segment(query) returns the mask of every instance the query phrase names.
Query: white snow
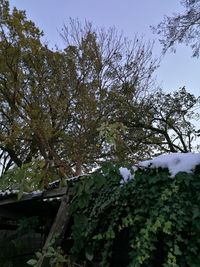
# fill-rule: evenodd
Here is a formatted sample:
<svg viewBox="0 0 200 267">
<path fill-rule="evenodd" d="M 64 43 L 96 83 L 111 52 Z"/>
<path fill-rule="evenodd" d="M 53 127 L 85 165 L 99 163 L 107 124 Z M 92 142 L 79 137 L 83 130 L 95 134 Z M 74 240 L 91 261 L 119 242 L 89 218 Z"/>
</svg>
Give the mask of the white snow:
<svg viewBox="0 0 200 267">
<path fill-rule="evenodd" d="M 130 170 L 126 169 L 128 168 L 120 167 L 119 169 L 121 177 L 122 175 L 123 181 L 124 182 L 125 182 L 132 178 L 133 178 L 131 173 Z"/>
<path fill-rule="evenodd" d="M 0 196 L 8 196 L 14 194 L 16 194 L 20 191 L 18 190 L 11 190 L 13 189 L 10 190 L 8 189 L 4 191 L 0 190 Z"/>
<path fill-rule="evenodd" d="M 191 173 L 194 169 L 196 166 L 200 164 L 200 153 L 193 153 L 189 152 L 191 153 L 177 153 L 163 154 L 159 156 L 152 159 L 153 160 L 142 161 L 138 163 L 138 167 L 163 168 L 168 168 L 169 171 L 171 175 L 171 177 L 174 177 L 177 173 L 182 172 Z"/>
<path fill-rule="evenodd" d="M 34 197 L 41 196 L 43 192 L 44 191 L 38 190 L 34 191 L 31 192 L 31 193 Z"/>
<path fill-rule="evenodd" d="M 190 173 L 194 170 L 197 165 L 200 165 L 200 153 L 193 153 L 191 152 L 187 153 L 177 153 L 163 154 L 154 158 L 153 159 L 139 162 L 138 164 L 132 167 L 134 173 L 139 168 L 166 168 L 169 170 L 171 177 L 174 177 L 177 173 L 182 172 Z M 127 168 L 121 167 L 120 166 L 119 170 L 123 180 L 122 183 L 126 182 L 131 179 L 135 177 L 134 176 Z"/>
</svg>

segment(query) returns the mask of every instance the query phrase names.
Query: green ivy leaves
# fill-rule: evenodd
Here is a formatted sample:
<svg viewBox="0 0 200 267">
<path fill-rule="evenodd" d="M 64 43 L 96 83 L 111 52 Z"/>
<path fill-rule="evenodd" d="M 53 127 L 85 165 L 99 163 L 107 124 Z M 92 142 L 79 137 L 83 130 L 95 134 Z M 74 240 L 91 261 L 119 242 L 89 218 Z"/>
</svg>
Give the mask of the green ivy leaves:
<svg viewBox="0 0 200 267">
<path fill-rule="evenodd" d="M 200 266 L 200 199 L 199 194 L 200 188 L 199 177 L 198 173 L 192 174 L 180 173 L 173 179 L 171 179 L 167 170 L 138 170 L 133 179 L 122 185 L 120 183 L 119 166 L 115 166 L 107 164 L 90 176 L 86 177 L 78 182 L 74 187 L 74 197 L 70 205 L 71 211 L 73 218 L 72 235 L 73 245 L 71 251 L 72 255 L 82 260 L 89 261 L 99 262 L 101 267 L 107 266 L 125 252 L 128 254 L 130 267 L 148 266 L 152 267 L 156 266 L 175 267 Z M 123 252 L 125 245 L 127 244 L 126 251 Z M 87 252 L 88 246 L 90 253 Z"/>
</svg>

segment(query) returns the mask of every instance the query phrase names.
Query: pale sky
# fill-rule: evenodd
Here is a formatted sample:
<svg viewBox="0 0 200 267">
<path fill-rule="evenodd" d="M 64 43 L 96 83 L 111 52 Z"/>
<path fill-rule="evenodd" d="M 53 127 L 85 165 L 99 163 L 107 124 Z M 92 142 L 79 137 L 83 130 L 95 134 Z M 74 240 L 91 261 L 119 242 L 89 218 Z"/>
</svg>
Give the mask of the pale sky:
<svg viewBox="0 0 200 267">
<path fill-rule="evenodd" d="M 34 21 L 37 26 L 45 32 L 45 40 L 48 41 L 52 48 L 56 43 L 61 49 L 64 45 L 59 33 L 64 23 L 67 24 L 70 18 L 77 18 L 83 23 L 85 19 L 92 22 L 96 26 L 110 27 L 115 26 L 118 30 L 123 32 L 129 39 L 133 39 L 135 34 L 143 35 L 146 41 L 156 39 L 154 52 L 155 56 L 159 56 L 161 52 L 161 47 L 158 41 L 159 36 L 153 35 L 149 26 L 158 24 L 164 15 L 168 15 L 179 12 L 182 8 L 178 0 L 100 0 L 26 0 L 10 0 L 10 5 L 25 10 L 28 18 Z M 196 95 L 200 95 L 200 59 L 191 58 L 191 50 L 182 45 L 177 47 L 176 54 L 168 52 L 161 62 L 160 67 L 156 73 L 158 82 L 165 91 L 173 91 L 185 85 L 187 90 Z"/>
</svg>

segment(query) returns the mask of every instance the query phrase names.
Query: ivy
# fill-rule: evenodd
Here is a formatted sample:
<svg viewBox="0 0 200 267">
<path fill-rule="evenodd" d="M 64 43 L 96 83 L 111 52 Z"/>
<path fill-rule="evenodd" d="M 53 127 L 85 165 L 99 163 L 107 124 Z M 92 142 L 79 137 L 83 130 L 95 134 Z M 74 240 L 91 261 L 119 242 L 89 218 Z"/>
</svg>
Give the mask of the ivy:
<svg viewBox="0 0 200 267">
<path fill-rule="evenodd" d="M 97 262 L 102 266 L 128 266 L 132 267 L 147 266 L 158 266 L 173 267 L 184 266 L 200 266 L 200 199 L 199 195 L 200 189 L 200 175 L 198 171 L 190 174 L 182 173 L 177 174 L 175 178 L 171 179 L 167 170 L 157 170 L 149 169 L 136 171 L 134 178 L 127 182 L 122 184 L 118 165 L 105 164 L 101 168 L 91 175 L 86 177 L 82 177 L 73 187 L 73 198 L 70 204 L 70 211 L 73 219 L 71 231 L 71 237 L 73 244 L 69 253 L 81 262 Z M 119 264 L 120 258 L 124 261 Z"/>
</svg>

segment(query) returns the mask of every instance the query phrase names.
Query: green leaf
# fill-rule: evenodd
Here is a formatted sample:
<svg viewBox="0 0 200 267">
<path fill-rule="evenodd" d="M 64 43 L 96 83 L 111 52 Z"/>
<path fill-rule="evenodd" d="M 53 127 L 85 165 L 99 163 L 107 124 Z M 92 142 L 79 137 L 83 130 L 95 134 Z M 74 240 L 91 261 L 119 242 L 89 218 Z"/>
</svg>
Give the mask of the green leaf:
<svg viewBox="0 0 200 267">
<path fill-rule="evenodd" d="M 94 238 L 91 239 L 96 240 L 102 240 L 103 239 L 103 235 L 102 234 L 98 234 L 92 237 Z"/>
<path fill-rule="evenodd" d="M 167 234 L 170 234 L 171 230 L 172 224 L 170 221 L 166 221 L 168 222 L 165 222 L 163 229 L 163 232 Z"/>
<path fill-rule="evenodd" d="M 42 257 L 42 253 L 40 252 L 36 252 L 35 254 L 38 259 L 40 259 Z"/>
<path fill-rule="evenodd" d="M 174 254 L 177 255 L 182 255 L 182 253 L 177 245 L 175 243 L 174 250 Z"/>
<path fill-rule="evenodd" d="M 37 264 L 37 260 L 34 259 L 30 259 L 27 263 L 29 265 L 33 266 Z"/>
<path fill-rule="evenodd" d="M 88 259 L 90 261 L 92 261 L 94 257 L 93 251 L 92 251 L 91 247 L 87 247 L 86 250 L 85 255 L 87 260 Z"/>
<path fill-rule="evenodd" d="M 195 219 L 199 217 L 200 217 L 200 211 L 199 207 L 194 207 L 193 210 L 193 219 Z"/>
</svg>

